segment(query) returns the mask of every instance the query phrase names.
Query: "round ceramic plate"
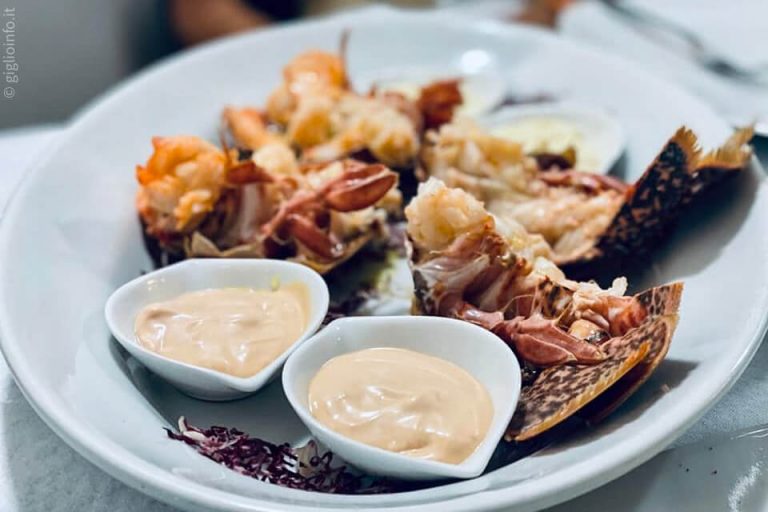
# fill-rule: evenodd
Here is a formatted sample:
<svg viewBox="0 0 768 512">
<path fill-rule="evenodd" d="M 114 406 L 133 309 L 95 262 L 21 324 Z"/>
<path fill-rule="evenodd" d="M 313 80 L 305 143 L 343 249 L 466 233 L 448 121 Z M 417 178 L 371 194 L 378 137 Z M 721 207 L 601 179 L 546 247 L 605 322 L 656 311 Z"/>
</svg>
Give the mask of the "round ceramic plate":
<svg viewBox="0 0 768 512">
<path fill-rule="evenodd" d="M 247 510 L 414 509 L 439 511 L 501 508 L 530 510 L 560 502 L 613 479 L 654 455 L 688 427 L 734 382 L 753 354 L 764 331 L 768 304 L 768 190 L 755 167 L 723 188 L 721 201 L 682 219 L 674 237 L 660 250 L 645 276 L 634 281 L 635 288 L 682 278 L 686 283 L 679 326 L 667 359 L 636 395 L 602 425 L 477 479 L 407 493 L 372 496 L 319 495 L 281 488 L 241 476 L 166 438 L 163 427 L 170 427 L 183 414 L 195 425 L 232 425 L 269 440 L 299 442 L 308 435 L 284 397 L 278 381 L 251 398 L 229 403 L 205 403 L 184 396 L 126 356 L 110 338 L 103 316 L 104 301 L 115 288 L 153 266 L 144 248 L 134 205 L 134 166 L 148 157 L 152 135 L 198 134 L 215 140 L 220 111 L 225 104 L 260 104 L 280 79 L 280 69 L 291 57 L 308 48 L 336 49 L 342 29 L 353 29 L 348 55 L 351 74 L 371 72 L 377 67 L 453 65 L 463 58 L 482 58 L 497 63 L 510 93 L 525 96 L 539 93 L 599 106 L 615 114 L 625 127 L 628 144 L 623 166 L 628 178 L 636 178 L 677 126 L 688 123 L 708 146 L 723 141 L 730 131 L 726 123 L 693 97 L 622 62 L 533 29 L 379 11 L 368 14 L 300 24 L 217 42 L 161 64 L 114 90 L 82 115 L 26 179 L 6 213 L 0 234 L 0 321 L 2 349 L 19 385 L 36 410 L 62 438 L 95 464 L 132 486 L 185 509 Z"/>
</svg>

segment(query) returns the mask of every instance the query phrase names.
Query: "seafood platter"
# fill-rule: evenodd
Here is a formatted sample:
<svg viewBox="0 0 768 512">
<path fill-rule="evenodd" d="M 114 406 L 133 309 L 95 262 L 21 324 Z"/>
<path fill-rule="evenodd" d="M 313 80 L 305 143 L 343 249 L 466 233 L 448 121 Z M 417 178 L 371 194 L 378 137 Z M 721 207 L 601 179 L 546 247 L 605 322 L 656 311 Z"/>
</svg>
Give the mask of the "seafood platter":
<svg viewBox="0 0 768 512">
<path fill-rule="evenodd" d="M 121 379 L 120 391 L 88 426 L 108 440 L 100 444 L 83 440 L 70 416 L 41 399 L 40 385 L 21 377 L 26 371 L 5 331 L 3 348 L 23 390 L 57 432 L 97 464 L 131 484 L 181 507 L 256 510 L 428 507 L 471 511 L 507 506 L 530 510 L 556 503 L 616 477 L 658 452 L 720 396 L 746 365 L 765 328 L 766 261 L 747 264 L 748 253 L 765 255 L 766 237 L 749 237 L 765 227 L 766 194 L 752 158 L 752 127 L 728 127 L 680 91 L 680 113 L 654 125 L 652 117 L 628 122 L 622 108 L 596 94 L 567 94 L 558 76 L 531 80 L 526 58 L 514 65 L 504 62 L 505 47 L 557 52 L 566 44 L 534 30 L 497 26 L 461 27 L 450 22 L 386 12 L 390 21 L 323 21 L 220 43 L 159 67 L 96 107 L 72 128 L 72 141 L 91 135 L 97 151 L 112 125 L 128 124 L 129 144 L 114 147 L 115 162 L 103 162 L 99 204 L 115 204 L 87 231 L 86 196 L 55 224 L 64 245 L 47 255 L 68 260 L 78 239 L 89 247 L 106 235 L 113 245 L 85 265 L 62 267 L 83 283 L 100 282 L 101 310 L 66 306 L 87 332 L 60 387 L 65 403 L 103 403 L 89 387 Z M 372 43 L 404 27 L 446 43 L 408 61 L 401 45 L 388 49 Z M 725 330 L 711 318 L 726 293 L 742 282 L 751 284 L 722 311 L 741 310 L 739 342 L 708 339 Z M 231 83 L 202 103 L 194 80 L 196 63 L 212 63 L 220 79 Z M 706 290 L 707 274 L 736 263 L 730 283 Z M 70 150 L 57 159 L 62 169 L 79 164 L 94 169 L 95 159 Z M 601 69 L 622 64 L 573 49 L 575 59 Z M 177 110 L 188 94 L 201 106 L 194 119 Z M 142 100 L 133 90 L 153 91 L 152 109 L 127 107 Z M 720 365 L 709 385 L 695 388 L 708 364 Z M 259 73 L 234 74 L 246 54 Z M 639 86 L 668 87 L 638 73 Z M 281 49 L 262 61 L 258 53 L 273 44 Z M 639 151 L 636 141 L 642 131 L 655 130 Z M 138 424 L 128 410 L 155 417 Z M 33 188 L 28 184 L 14 204 L 23 204 Z M 133 423 L 136 436 L 124 442 L 126 424 Z M 172 87 L 161 80 L 164 70 L 176 77 Z M 22 264 L 5 254 L 8 272 Z M 51 278 L 45 269 L 32 284 Z"/>
</svg>

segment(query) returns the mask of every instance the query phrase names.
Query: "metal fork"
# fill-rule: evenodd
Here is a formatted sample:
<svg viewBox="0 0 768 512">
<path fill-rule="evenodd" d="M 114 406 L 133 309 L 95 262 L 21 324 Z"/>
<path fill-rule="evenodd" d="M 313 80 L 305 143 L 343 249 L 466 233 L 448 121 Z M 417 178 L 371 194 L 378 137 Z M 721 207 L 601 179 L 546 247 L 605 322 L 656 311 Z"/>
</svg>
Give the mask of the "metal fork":
<svg viewBox="0 0 768 512">
<path fill-rule="evenodd" d="M 601 3 L 615 13 L 639 25 L 643 25 L 648 28 L 661 30 L 677 37 L 685 43 L 693 60 L 703 67 L 719 75 L 733 79 L 757 83 L 768 83 L 768 63 L 755 68 L 746 68 L 738 65 L 720 56 L 704 43 L 701 38 L 683 26 L 648 11 L 628 6 L 623 2 L 616 0 L 601 0 Z"/>
</svg>

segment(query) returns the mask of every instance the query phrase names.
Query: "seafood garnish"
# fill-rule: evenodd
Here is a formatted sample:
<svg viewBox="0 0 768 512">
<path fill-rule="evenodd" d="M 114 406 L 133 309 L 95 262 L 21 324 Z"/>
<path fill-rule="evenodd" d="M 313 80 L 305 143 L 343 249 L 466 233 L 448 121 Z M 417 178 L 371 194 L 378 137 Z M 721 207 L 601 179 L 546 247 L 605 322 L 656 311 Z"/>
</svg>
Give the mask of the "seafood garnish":
<svg viewBox="0 0 768 512">
<path fill-rule="evenodd" d="M 154 139 L 155 151 L 146 165 L 136 168 L 140 186 L 137 199 L 138 208 L 147 231 L 167 252 L 185 252 L 188 257 L 274 257 L 290 259 L 304 263 L 323 273 L 330 270 L 353 255 L 372 239 L 386 240 L 385 226 L 388 215 L 400 208 L 400 194 L 396 187 L 398 175 L 382 165 L 346 160 L 320 165 L 310 170 L 301 169 L 292 150 L 279 140 L 270 140 L 254 150 L 248 160 L 237 161 L 236 151 L 223 151 L 196 137 L 171 137 Z"/>
<path fill-rule="evenodd" d="M 520 225 L 495 219 L 475 197 L 461 189 L 450 188 L 437 179 L 432 178 L 420 186 L 418 194 L 405 209 L 409 242 L 410 261 L 415 287 L 414 312 L 458 318 L 489 329 L 507 342 L 523 362 L 544 369 L 523 392 L 517 414 L 508 434 L 519 441 L 535 436 L 573 414 L 608 389 L 639 364 L 646 364 L 645 369 L 624 385 L 609 407 L 614 407 L 643 381 L 663 358 L 674 330 L 682 284 L 676 283 L 649 290 L 635 296 L 625 296 L 626 280 L 618 277 L 610 288 L 603 289 L 593 282 L 570 281 L 549 258 L 551 251 L 540 235 L 530 235 Z M 555 388 L 557 394 L 549 396 L 550 390 Z M 663 322 L 666 329 L 654 327 Z"/>
<path fill-rule="evenodd" d="M 586 264 L 615 258 L 636 257 L 651 250 L 668 230 L 683 207 L 711 185 L 728 176 L 734 175 L 748 164 L 751 153 L 748 143 L 752 135 L 751 128 L 736 131 L 721 148 L 702 156 L 693 132 L 685 128 L 678 129 L 640 179 L 632 186 L 615 178 L 568 170 L 558 170 L 549 165 L 541 166 L 542 160 L 524 153 L 520 145 L 485 132 L 469 120 L 459 119 L 427 134 L 422 152 L 423 174 L 443 180 L 448 186 L 463 188 L 485 203 L 489 211 L 501 219 L 521 224 L 530 233 L 540 234 L 551 249 L 550 259 L 570 271 Z"/>
</svg>

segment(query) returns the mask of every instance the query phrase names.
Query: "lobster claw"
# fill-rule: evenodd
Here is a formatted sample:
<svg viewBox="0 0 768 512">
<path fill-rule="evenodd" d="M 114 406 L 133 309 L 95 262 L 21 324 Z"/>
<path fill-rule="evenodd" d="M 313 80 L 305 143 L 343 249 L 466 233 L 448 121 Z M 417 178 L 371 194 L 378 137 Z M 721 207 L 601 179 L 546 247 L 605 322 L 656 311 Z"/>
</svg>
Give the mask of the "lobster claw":
<svg viewBox="0 0 768 512">
<path fill-rule="evenodd" d="M 396 183 L 398 178 L 397 174 L 381 164 L 364 165 L 355 162 L 346 164 L 345 172 L 339 179 L 330 184 L 324 196 L 324 201 L 329 208 L 341 212 L 349 212 L 359 210 L 373 205 L 383 198 Z"/>
<path fill-rule="evenodd" d="M 289 216 L 287 220 L 288 230 L 294 239 L 311 252 L 324 259 L 330 260 L 341 257 L 344 251 L 343 245 L 335 240 L 331 233 L 326 233 L 317 226 L 314 221 L 307 217 L 295 214 Z"/>
</svg>

